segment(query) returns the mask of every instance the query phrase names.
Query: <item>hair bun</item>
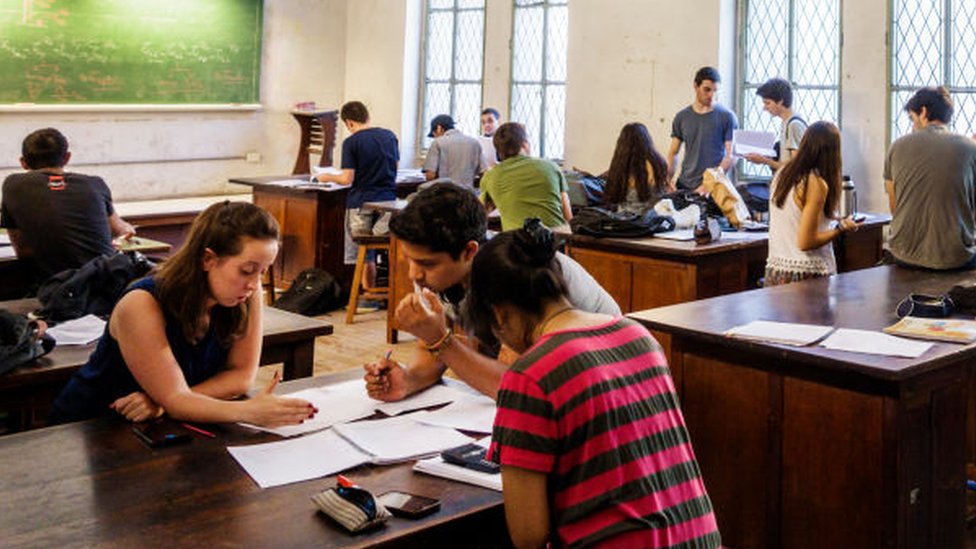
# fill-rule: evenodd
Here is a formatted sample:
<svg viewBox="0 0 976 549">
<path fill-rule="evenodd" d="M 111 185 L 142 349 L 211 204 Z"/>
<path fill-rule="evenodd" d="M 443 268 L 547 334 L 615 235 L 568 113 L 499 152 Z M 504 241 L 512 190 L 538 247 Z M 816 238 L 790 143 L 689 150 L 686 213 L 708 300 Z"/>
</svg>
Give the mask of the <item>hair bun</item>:
<svg viewBox="0 0 976 549">
<path fill-rule="evenodd" d="M 554 237 L 552 231 L 542 224 L 540 218 L 526 218 L 522 229 L 515 231 L 515 240 L 528 259 L 529 266 L 541 267 L 549 264 L 555 256 Z"/>
</svg>

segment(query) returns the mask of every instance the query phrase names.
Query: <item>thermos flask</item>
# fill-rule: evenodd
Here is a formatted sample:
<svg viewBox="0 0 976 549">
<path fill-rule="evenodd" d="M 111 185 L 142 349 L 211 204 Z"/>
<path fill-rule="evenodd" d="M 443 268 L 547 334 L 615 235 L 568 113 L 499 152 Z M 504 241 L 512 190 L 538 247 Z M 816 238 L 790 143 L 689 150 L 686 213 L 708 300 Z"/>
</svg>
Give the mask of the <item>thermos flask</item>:
<svg viewBox="0 0 976 549">
<path fill-rule="evenodd" d="M 849 175 L 844 175 L 843 178 L 839 209 L 840 218 L 845 218 L 849 216 L 855 216 L 857 212 L 857 192 L 854 184 Z"/>
</svg>

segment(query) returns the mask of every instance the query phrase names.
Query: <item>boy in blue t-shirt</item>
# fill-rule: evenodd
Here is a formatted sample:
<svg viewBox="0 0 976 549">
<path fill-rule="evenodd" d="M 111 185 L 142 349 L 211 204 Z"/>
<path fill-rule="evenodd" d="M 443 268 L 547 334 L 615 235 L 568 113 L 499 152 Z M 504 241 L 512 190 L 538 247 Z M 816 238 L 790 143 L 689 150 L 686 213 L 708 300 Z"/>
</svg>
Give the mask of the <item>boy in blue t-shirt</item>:
<svg viewBox="0 0 976 549">
<path fill-rule="evenodd" d="M 388 129 L 369 126 L 369 111 L 362 102 L 352 101 L 344 104 L 340 112 L 341 119 L 351 134 L 342 144 L 341 174 L 318 174 L 317 179 L 321 182 L 331 182 L 352 187 L 347 197 L 345 224 L 345 264 L 356 263 L 357 246 L 352 241 L 352 234 L 387 234 L 389 214 L 380 215 L 376 212 L 360 211 L 362 203 L 395 200 L 396 175 L 399 156 L 397 136 Z M 375 282 L 375 261 L 371 256 L 365 268 L 364 285 L 371 288 Z"/>
</svg>

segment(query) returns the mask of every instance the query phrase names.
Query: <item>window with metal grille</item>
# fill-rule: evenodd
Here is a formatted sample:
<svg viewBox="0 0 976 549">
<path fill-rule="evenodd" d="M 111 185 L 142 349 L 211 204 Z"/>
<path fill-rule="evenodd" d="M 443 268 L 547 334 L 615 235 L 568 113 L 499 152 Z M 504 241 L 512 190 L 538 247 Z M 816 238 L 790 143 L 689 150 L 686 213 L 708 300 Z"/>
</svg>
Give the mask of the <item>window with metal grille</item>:
<svg viewBox="0 0 976 549">
<path fill-rule="evenodd" d="M 523 123 L 526 128 L 532 151 L 542 157 L 562 160 L 564 152 L 565 106 L 568 19 L 568 0 L 514 0 L 514 13 L 512 43 L 511 121 Z"/>
<path fill-rule="evenodd" d="M 740 40 L 738 116 L 741 128 L 772 132 L 779 136 L 782 120 L 771 116 L 763 110 L 762 100 L 756 94 L 756 90 L 769 78 L 780 77 L 790 81 L 793 87 L 793 111 L 809 123 L 823 119 L 839 124 L 840 116 L 840 0 L 746 0 L 740 4 Z M 743 161 L 741 174 L 748 176 L 769 175 L 769 168 Z"/>
<path fill-rule="evenodd" d="M 424 48 L 424 85 L 419 134 L 420 147 L 425 150 L 429 147 L 431 139 L 427 137 L 430 120 L 438 114 L 450 114 L 454 119 L 459 130 L 468 135 L 477 136 L 480 132 L 480 113 L 481 109 L 484 54 L 485 0 L 427 0 Z"/>
<path fill-rule="evenodd" d="M 890 142 L 911 131 L 911 123 L 904 111 L 905 104 L 918 88 L 942 85 L 949 89 L 956 109 L 949 127 L 967 135 L 976 130 L 976 60 L 972 53 L 976 43 L 976 3 L 971 0 L 892 0 L 891 9 L 890 57 L 891 64 L 889 90 L 890 94 Z"/>
</svg>

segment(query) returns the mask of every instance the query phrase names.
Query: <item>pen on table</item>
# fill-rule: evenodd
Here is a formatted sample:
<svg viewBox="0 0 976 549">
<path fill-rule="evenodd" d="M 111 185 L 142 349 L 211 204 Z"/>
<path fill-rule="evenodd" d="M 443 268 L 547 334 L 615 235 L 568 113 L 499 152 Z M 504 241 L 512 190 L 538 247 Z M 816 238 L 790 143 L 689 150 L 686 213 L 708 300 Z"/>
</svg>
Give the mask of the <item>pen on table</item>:
<svg viewBox="0 0 976 549">
<path fill-rule="evenodd" d="M 272 394 L 274 391 L 277 385 L 281 381 L 281 376 L 280 371 L 276 370 L 273 375 L 273 377 L 269 385 L 266 390 L 266 394 Z"/>
<path fill-rule="evenodd" d="M 211 432 L 195 426 L 185 422 L 182 422 L 181 425 L 185 428 L 198 434 L 204 436 L 211 438 L 216 438 L 215 434 Z"/>
</svg>

